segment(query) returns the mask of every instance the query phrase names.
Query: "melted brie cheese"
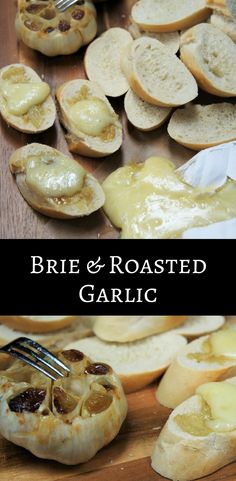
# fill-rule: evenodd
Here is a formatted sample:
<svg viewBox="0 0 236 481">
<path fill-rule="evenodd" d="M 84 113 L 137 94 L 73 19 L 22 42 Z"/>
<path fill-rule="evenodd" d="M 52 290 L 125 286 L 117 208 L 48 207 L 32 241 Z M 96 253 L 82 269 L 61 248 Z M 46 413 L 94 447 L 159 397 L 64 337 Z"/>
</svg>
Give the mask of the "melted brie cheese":
<svg viewBox="0 0 236 481">
<path fill-rule="evenodd" d="M 212 430 L 218 432 L 231 431 L 236 429 L 236 385 L 225 382 L 212 382 L 201 385 L 197 388 L 196 393 L 200 395 L 204 400 L 210 408 L 211 414 L 211 418 L 206 421 L 208 427 Z"/>
<path fill-rule="evenodd" d="M 87 99 L 76 102 L 71 108 L 70 106 L 69 115 L 71 120 L 75 125 L 77 130 L 87 135 L 92 136 L 100 136 L 106 127 L 114 123 L 114 117 L 108 108 L 104 101 L 98 98 L 94 98 L 90 99 Z"/>
<path fill-rule="evenodd" d="M 35 156 L 28 159 L 26 165 L 26 182 L 33 191 L 41 195 L 48 197 L 59 197 L 66 196 L 70 197 L 77 193 L 82 189 L 85 175 L 85 170 L 73 159 L 59 155 L 56 156 L 49 153 L 47 157 L 43 154 L 42 158 Z"/>
<path fill-rule="evenodd" d="M 13 84 L 5 82 L 2 87 L 2 93 L 7 102 L 7 107 L 9 111 L 12 115 L 21 116 L 25 114 L 29 111 L 32 106 L 38 105 L 44 102 L 50 93 L 50 88 L 48 84 L 44 82 L 40 82 L 22 83 Z"/>
<path fill-rule="evenodd" d="M 224 356 L 231 357 L 236 359 L 236 331 L 232 329 L 226 329 L 215 333 L 211 334 L 210 338 L 210 342 L 212 353 L 216 356 Z"/>
<path fill-rule="evenodd" d="M 136 164 L 119 168 L 108 177 L 102 185 L 106 196 L 105 211 L 114 225 L 122 229 L 121 238 L 177 238 L 186 230 L 192 227 L 202 226 L 232 218 L 236 216 L 236 183 L 230 180 L 216 192 L 210 192 L 206 189 L 201 191 L 186 184 L 175 170 L 174 164 L 166 159 L 152 157 L 143 164 Z"/>
</svg>

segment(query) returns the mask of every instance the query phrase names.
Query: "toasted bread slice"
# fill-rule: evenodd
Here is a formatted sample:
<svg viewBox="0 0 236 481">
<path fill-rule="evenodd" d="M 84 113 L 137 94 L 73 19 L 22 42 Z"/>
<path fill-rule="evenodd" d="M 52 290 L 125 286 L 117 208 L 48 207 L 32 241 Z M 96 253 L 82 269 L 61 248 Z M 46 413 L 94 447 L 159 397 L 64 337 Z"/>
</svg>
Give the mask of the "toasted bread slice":
<svg viewBox="0 0 236 481">
<path fill-rule="evenodd" d="M 22 64 L 13 64 L 3 67 L 0 71 L 0 113 L 7 124 L 22 132 L 33 134 L 47 130 L 54 124 L 56 116 L 56 110 L 54 102 L 50 93 L 50 87 L 46 83 L 42 81 L 38 74 L 34 70 L 27 66 Z"/>
<path fill-rule="evenodd" d="M 210 19 L 210 23 L 221 30 L 225 33 L 236 43 L 236 20 L 228 17 L 224 15 L 219 12 L 215 12 L 211 15 Z"/>
<path fill-rule="evenodd" d="M 92 2 L 86 0 L 68 8 L 64 12 L 60 12 L 56 6 L 53 0 L 45 0 L 38 2 L 31 0 L 18 0 L 18 10 L 15 25 L 18 36 L 27 46 L 40 52 L 48 56 L 66 55 L 74 53 L 81 47 L 88 44 L 95 36 L 97 31 L 96 12 L 95 8 Z"/>
<path fill-rule="evenodd" d="M 184 336 L 189 339 L 193 339 L 210 333 L 218 330 L 224 326 L 225 322 L 225 318 L 222 316 L 188 316 L 184 324 L 174 329 L 174 333 L 175 332 Z"/>
<path fill-rule="evenodd" d="M 192 73 L 196 79 L 200 87 L 204 90 L 212 94 L 222 97 L 231 97 L 236 96 L 236 45 L 225 33 L 211 24 L 203 23 L 196 26 L 186 31 L 181 37 L 181 47 L 180 49 L 181 59 Z"/>
<path fill-rule="evenodd" d="M 70 151 L 86 156 L 97 157 L 103 157 L 111 154 L 118 150 L 122 143 L 122 127 L 118 117 L 111 105 L 98 84 L 83 79 L 66 82 L 59 87 L 56 92 L 56 96 L 58 103 L 60 120 L 68 132 L 66 137 Z"/>
<path fill-rule="evenodd" d="M 94 355 L 97 361 L 102 361 L 111 365 L 120 378 L 126 393 L 136 391 L 146 386 L 163 373 L 179 351 L 187 342 L 184 337 L 176 334 L 167 333 L 155 336 L 131 343 L 122 344 L 114 343 L 107 343 L 95 337 L 83 339 L 77 342 L 73 342 L 66 347 L 68 349 L 77 349 L 86 352 L 88 356 Z"/>
<path fill-rule="evenodd" d="M 121 28 L 115 27 L 109 29 L 90 44 L 86 51 L 84 62 L 86 73 L 90 80 L 99 84 L 106 96 L 117 97 L 126 93 L 129 87 L 129 85 L 122 71 L 120 66 L 122 51 L 126 46 L 132 43 L 132 38 L 129 32 Z"/>
<path fill-rule="evenodd" d="M 206 7 L 205 0 L 188 0 L 186 3 L 181 0 L 161 0 L 139 0 L 134 5 L 131 13 L 133 21 L 137 23 L 142 29 L 152 32 L 172 32 L 190 27 L 206 19 L 210 15 L 210 10 Z"/>
<path fill-rule="evenodd" d="M 22 195 L 29 205 L 39 212 L 50 217 L 67 219 L 85 216 L 90 214 L 104 205 L 105 197 L 102 188 L 96 179 L 89 173 L 77 162 L 73 159 L 50 147 L 45 145 L 33 143 L 19 149 L 14 152 L 10 159 L 10 167 L 11 171 L 16 177 L 16 183 Z"/>
<path fill-rule="evenodd" d="M 232 374 L 232 369 L 235 369 L 236 363 L 236 358 L 227 354 L 223 355 L 215 354 L 212 347 L 216 338 L 222 340 L 222 336 L 229 332 L 232 339 L 236 338 L 236 333 L 231 330 L 226 329 L 200 338 L 193 341 L 182 350 L 170 366 L 159 384 L 156 395 L 159 402 L 163 405 L 170 408 L 174 408 L 186 399 L 193 395 L 197 387 L 203 383 L 215 381 Z M 175 385 L 179 388 L 173 391 L 173 385 Z M 236 342 L 235 349 L 236 351 Z"/>
<path fill-rule="evenodd" d="M 167 107 L 161 107 L 154 105 L 148 103 L 141 99 L 130 89 L 129 89 L 125 96 L 124 105 L 125 109 L 128 119 L 133 126 L 142 131 L 150 131 L 156 129 L 162 125 L 168 119 L 171 114 L 172 109 Z"/>
<path fill-rule="evenodd" d="M 203 105 L 191 104 L 182 109 L 177 109 L 173 114 L 168 125 L 168 132 L 171 138 L 180 144 L 193 150 L 199 150 L 218 145 L 226 142 L 230 142 L 236 139 L 236 105 L 228 103 L 215 103 L 217 104 Z"/>
<path fill-rule="evenodd" d="M 129 46 L 123 53 L 121 62 L 122 68 L 128 80 L 131 87 L 138 96 L 147 102 L 156 105 L 164 107 L 171 107 L 184 104 L 195 98 L 198 93 L 197 83 L 194 78 L 177 56 L 171 53 L 165 45 L 153 38 L 143 37 L 135 40 Z"/>
<path fill-rule="evenodd" d="M 224 15 L 229 18 L 235 18 L 236 20 L 236 4 L 235 0 L 207 0 L 206 3 L 207 7 L 211 8 L 216 12 L 218 12 Z"/>
<path fill-rule="evenodd" d="M 171 52 L 175 54 L 178 52 L 180 45 L 180 36 L 179 32 L 161 33 L 150 32 L 146 31 L 142 31 L 139 27 L 135 22 L 133 22 L 129 25 L 128 29 L 134 39 L 136 39 L 144 36 L 154 38 L 158 40 L 166 46 L 170 51 Z"/>
<path fill-rule="evenodd" d="M 216 471 L 222 467 L 236 460 L 235 450 L 236 444 L 236 430 L 233 426 L 227 430 L 220 428 L 214 430 L 214 426 L 217 422 L 217 415 L 214 409 L 206 401 L 204 397 L 199 393 L 205 393 L 209 388 L 210 384 L 202 385 L 198 392 L 175 409 L 170 415 L 155 444 L 152 456 L 152 465 L 153 469 L 166 478 L 176 481 L 189 481 L 204 477 Z M 210 391 L 217 396 L 217 405 L 221 404 L 225 406 L 225 411 L 230 403 L 230 397 L 225 401 L 225 394 L 232 395 L 232 391 L 219 389 L 218 385 L 224 384 L 236 386 L 236 378 L 234 377 L 222 383 L 210 383 L 214 390 Z M 175 381 L 175 385 L 178 390 L 178 385 Z"/>
<path fill-rule="evenodd" d="M 27 333 L 43 333 L 56 331 L 64 328 L 68 326 L 74 322 L 77 318 L 77 316 L 0 316 L 0 323 L 1 323 L 14 329 L 20 331 Z"/>
<path fill-rule="evenodd" d="M 96 318 L 93 329 L 95 334 L 101 339 L 110 342 L 116 342 L 121 343 L 135 341 L 152 335 L 161 333 L 175 328 L 182 325 L 186 321 L 186 316 L 119 316 L 102 316 Z"/>
</svg>

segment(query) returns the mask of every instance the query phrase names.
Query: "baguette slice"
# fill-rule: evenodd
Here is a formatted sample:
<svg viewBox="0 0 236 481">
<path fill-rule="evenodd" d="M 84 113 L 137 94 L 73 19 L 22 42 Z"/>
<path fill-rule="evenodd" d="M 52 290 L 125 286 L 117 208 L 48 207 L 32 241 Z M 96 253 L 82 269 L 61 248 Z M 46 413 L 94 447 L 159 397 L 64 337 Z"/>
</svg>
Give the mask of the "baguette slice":
<svg viewBox="0 0 236 481">
<path fill-rule="evenodd" d="M 9 125 L 22 132 L 33 134 L 42 132 L 50 128 L 54 124 L 56 116 L 56 110 L 54 102 L 51 95 L 48 95 L 43 102 L 32 106 L 24 115 L 16 115 L 10 112 L 7 101 L 4 94 L 4 84 L 12 87 L 17 86 L 22 83 L 23 84 L 29 85 L 33 83 L 41 83 L 43 81 L 36 72 L 28 66 L 21 64 L 13 64 L 3 67 L 0 71 L 0 112 L 3 118 L 7 123 Z"/>
<path fill-rule="evenodd" d="M 56 94 L 59 110 L 59 115 L 61 122 L 68 131 L 66 138 L 71 152 L 78 153 L 82 155 L 94 157 L 103 157 L 111 154 L 118 150 L 122 143 L 122 127 L 118 117 L 99 85 L 83 79 L 69 81 L 63 84 L 57 89 Z M 80 105 L 84 105 L 84 102 L 89 102 L 89 109 L 85 110 L 81 115 L 79 124 L 72 116 L 71 109 L 77 105 L 78 111 L 81 109 Z M 104 121 L 104 114 L 105 116 L 105 124 Z"/>
<path fill-rule="evenodd" d="M 211 16 L 210 19 L 210 23 L 221 30 L 226 34 L 236 43 L 236 20 L 228 17 L 218 12 L 214 12 Z"/>
<path fill-rule="evenodd" d="M 147 102 L 156 105 L 164 107 L 170 107 L 184 104 L 192 100 L 197 96 L 198 92 L 197 84 L 194 78 L 177 56 L 171 53 L 166 46 L 154 38 L 142 37 L 133 41 L 123 53 L 121 65 L 131 87 L 138 96 Z"/>
<path fill-rule="evenodd" d="M 10 159 L 10 169 L 12 173 L 16 175 L 16 183 L 22 195 L 31 207 L 41 213 L 50 217 L 69 219 L 88 215 L 97 210 L 104 204 L 105 198 L 103 191 L 97 180 L 73 159 L 48 146 L 40 144 L 33 143 L 19 149 L 14 152 Z"/>
<path fill-rule="evenodd" d="M 152 316 L 154 317 L 146 316 L 110 316 L 105 317 L 101 316 L 96 318 L 93 329 L 95 334 L 102 340 L 112 342 L 124 343 L 138 340 L 152 335 L 161 333 L 182 325 L 186 321 L 186 316 Z"/>
<path fill-rule="evenodd" d="M 191 104 L 182 109 L 177 109 L 173 114 L 168 125 L 168 132 L 171 138 L 180 144 L 186 147 L 196 151 L 221 144 L 226 142 L 230 142 L 236 139 L 236 105 L 228 103 L 216 103 L 218 104 L 204 105 Z"/>
<path fill-rule="evenodd" d="M 232 358 L 224 359 L 210 358 L 200 359 L 200 356 L 204 355 L 206 343 L 209 342 L 211 335 L 207 335 L 195 340 L 186 346 L 178 355 L 168 369 L 161 381 L 157 389 L 156 396 L 158 401 L 163 405 L 169 408 L 174 408 L 182 402 L 194 394 L 197 387 L 203 383 L 215 381 L 227 376 L 236 365 L 236 360 Z M 178 388 L 173 390 L 173 386 L 178 386 Z M 189 356 L 196 356 L 195 358 L 191 358 Z"/>
<path fill-rule="evenodd" d="M 195 26 L 184 33 L 181 37 L 181 47 L 180 49 L 181 59 L 192 73 L 196 79 L 200 87 L 204 90 L 212 94 L 222 97 L 227 97 L 236 96 L 236 46 L 232 40 L 222 31 L 210 24 L 203 23 Z"/>
<path fill-rule="evenodd" d="M 180 45 L 180 36 L 179 32 L 161 33 L 142 31 L 139 27 L 135 22 L 133 22 L 129 25 L 128 29 L 134 40 L 135 39 L 145 36 L 143 37 L 149 37 L 154 38 L 158 40 L 166 46 L 171 52 L 175 54 L 178 52 Z"/>
<path fill-rule="evenodd" d="M 133 21 L 137 23 L 142 29 L 152 32 L 171 32 L 190 27 L 206 19 L 210 15 L 210 10 L 206 7 L 205 0 L 188 0 L 187 2 L 183 2 L 183 0 L 160 0 L 139 0 L 134 5 L 131 13 Z"/>
<path fill-rule="evenodd" d="M 187 342 L 184 337 L 176 334 L 166 333 L 160 335 L 151 337 L 131 343 L 122 344 L 114 343 L 107 343 L 95 337 L 83 339 L 77 342 L 73 342 L 66 347 L 66 349 L 78 349 L 86 352 L 88 356 L 94 355 L 97 361 L 102 361 L 111 365 L 120 378 L 126 393 L 133 392 L 143 388 L 157 378 L 163 373 L 179 351 Z"/>
<path fill-rule="evenodd" d="M 1 323 L 14 329 L 27 333 L 43 333 L 56 331 L 64 328 L 72 324 L 77 318 L 77 316 L 0 316 L 0 323 Z"/>
<path fill-rule="evenodd" d="M 174 481 L 189 481 L 204 477 L 216 471 L 222 467 L 236 460 L 236 431 L 222 432 L 218 432 L 210 431 L 209 434 L 196 436 L 185 431 L 175 420 L 177 415 L 194 415 L 197 419 L 202 412 L 202 396 L 196 394 L 176 408 L 170 415 L 155 444 L 151 459 L 153 469 L 163 476 Z M 227 380 L 227 383 L 236 384 L 236 377 Z M 215 479 L 220 479 L 220 475 Z"/>
<path fill-rule="evenodd" d="M 189 339 L 193 339 L 210 333 L 214 331 L 218 330 L 224 326 L 225 322 L 225 318 L 222 316 L 189 316 L 184 324 L 174 329 L 174 332 L 183 335 Z"/>
<path fill-rule="evenodd" d="M 86 73 L 90 80 L 98 83 L 106 96 L 117 97 L 126 93 L 129 87 L 128 83 L 121 69 L 120 64 L 122 51 L 128 44 L 132 43 L 132 38 L 130 34 L 127 30 L 116 27 L 114 28 L 110 28 L 97 39 L 90 44 L 86 51 L 84 62 Z"/>
<path fill-rule="evenodd" d="M 171 108 L 164 107 L 160 107 L 155 105 L 151 105 L 140 98 L 130 89 L 129 89 L 125 96 L 124 105 L 127 116 L 129 121 L 133 126 L 142 131 L 151 131 L 161 126 L 169 117 L 171 113 Z"/>
</svg>

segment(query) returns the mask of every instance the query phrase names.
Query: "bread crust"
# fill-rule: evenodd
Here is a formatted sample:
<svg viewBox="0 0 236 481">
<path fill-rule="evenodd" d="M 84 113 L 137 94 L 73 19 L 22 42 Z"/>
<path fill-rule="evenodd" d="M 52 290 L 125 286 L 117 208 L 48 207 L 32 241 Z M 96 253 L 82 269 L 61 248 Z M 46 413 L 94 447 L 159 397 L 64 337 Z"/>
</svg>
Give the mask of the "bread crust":
<svg viewBox="0 0 236 481">
<path fill-rule="evenodd" d="M 36 320 L 30 316 L 26 317 L 27 316 L 0 316 L 0 323 L 4 324 L 14 329 L 28 333 L 45 333 L 59 330 L 64 328 L 72 324 L 77 318 L 77 316 L 65 316 L 61 318 L 62 316 L 56 320 L 57 319 L 50 319 L 50 315 L 46 321 L 38 319 Z"/>
<path fill-rule="evenodd" d="M 222 376 L 227 376 L 227 374 L 235 365 L 234 360 L 223 363 L 213 363 L 205 361 L 201 365 L 198 361 L 188 359 L 187 355 L 191 353 L 198 353 L 202 352 L 202 346 L 205 341 L 209 339 L 209 336 L 203 336 L 187 345 L 177 356 L 171 364 L 162 379 L 157 389 L 156 394 L 157 399 L 162 405 L 173 409 L 195 393 L 196 388 L 203 383 L 215 381 L 221 379 Z M 177 386 L 177 389 L 173 390 L 173 386 Z"/>
</svg>

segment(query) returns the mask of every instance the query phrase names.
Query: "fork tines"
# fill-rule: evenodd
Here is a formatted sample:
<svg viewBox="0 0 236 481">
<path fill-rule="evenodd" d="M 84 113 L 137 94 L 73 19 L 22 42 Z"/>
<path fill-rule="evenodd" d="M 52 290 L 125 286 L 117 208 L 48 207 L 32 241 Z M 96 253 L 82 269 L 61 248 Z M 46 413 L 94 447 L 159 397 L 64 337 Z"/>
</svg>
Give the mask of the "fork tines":
<svg viewBox="0 0 236 481">
<path fill-rule="evenodd" d="M 54 2 L 56 7 L 62 12 L 64 11 L 71 6 L 77 2 L 77 0 L 55 0 L 55 2 Z"/>
<path fill-rule="evenodd" d="M 21 337 L 4 346 L 1 350 L 25 362 L 43 373 L 51 379 L 56 380 L 58 376 L 60 377 L 64 377 L 71 371 L 66 365 L 50 352 L 45 348 L 33 340 L 25 337 Z"/>
</svg>

